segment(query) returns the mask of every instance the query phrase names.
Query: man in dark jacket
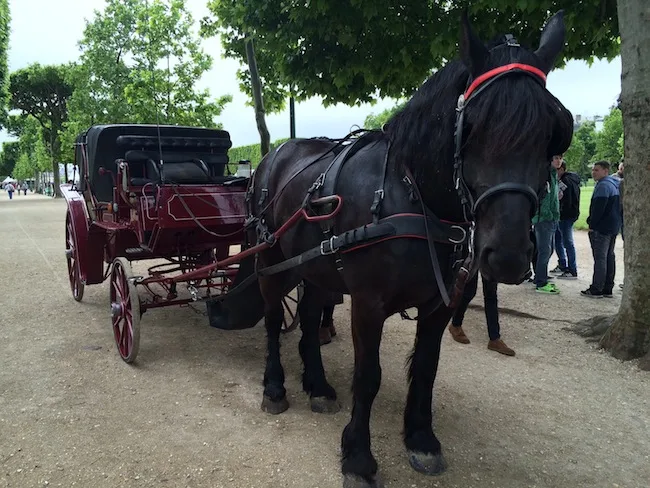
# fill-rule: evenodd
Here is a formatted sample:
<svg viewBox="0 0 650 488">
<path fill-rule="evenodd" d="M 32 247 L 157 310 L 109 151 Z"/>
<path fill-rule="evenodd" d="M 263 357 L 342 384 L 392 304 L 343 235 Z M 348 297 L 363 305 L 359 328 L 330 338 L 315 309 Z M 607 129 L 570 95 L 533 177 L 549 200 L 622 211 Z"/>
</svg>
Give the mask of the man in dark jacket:
<svg viewBox="0 0 650 488">
<path fill-rule="evenodd" d="M 616 238 L 621 226 L 621 209 L 619 187 L 620 181 L 609 175 L 610 163 L 606 161 L 599 161 L 593 165 L 592 175 L 596 183 L 590 206 L 590 212 L 587 221 L 589 228 L 589 235 L 594 261 L 594 272 L 591 286 L 586 290 L 582 291 L 581 295 L 593 298 L 612 297 L 615 274 L 615 255 L 614 250 Z"/>
<path fill-rule="evenodd" d="M 563 279 L 577 279 L 577 274 L 576 253 L 573 234 L 573 225 L 579 216 L 580 198 L 580 177 L 575 173 L 567 171 L 566 161 L 562 160 L 561 164 L 557 171 L 558 173 L 560 194 L 560 219 L 555 237 L 555 249 L 559 260 L 558 269 L 560 273 L 558 278 Z"/>
</svg>

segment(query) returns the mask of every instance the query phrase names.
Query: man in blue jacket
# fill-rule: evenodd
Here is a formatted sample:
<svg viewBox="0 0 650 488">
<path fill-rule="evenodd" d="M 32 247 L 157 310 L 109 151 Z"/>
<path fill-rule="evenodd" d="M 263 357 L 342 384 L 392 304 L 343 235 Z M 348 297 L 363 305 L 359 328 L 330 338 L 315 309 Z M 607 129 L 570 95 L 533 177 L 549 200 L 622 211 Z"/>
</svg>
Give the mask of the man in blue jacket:
<svg viewBox="0 0 650 488">
<path fill-rule="evenodd" d="M 596 183 L 591 201 L 589 215 L 587 222 L 589 229 L 589 235 L 594 261 L 594 272 L 591 286 L 586 290 L 582 291 L 581 295 L 593 298 L 612 297 L 615 274 L 615 256 L 614 252 L 616 237 L 621 227 L 621 206 L 619 188 L 620 181 L 609 175 L 610 163 L 606 161 L 600 161 L 595 163 L 592 169 L 592 176 Z"/>
</svg>

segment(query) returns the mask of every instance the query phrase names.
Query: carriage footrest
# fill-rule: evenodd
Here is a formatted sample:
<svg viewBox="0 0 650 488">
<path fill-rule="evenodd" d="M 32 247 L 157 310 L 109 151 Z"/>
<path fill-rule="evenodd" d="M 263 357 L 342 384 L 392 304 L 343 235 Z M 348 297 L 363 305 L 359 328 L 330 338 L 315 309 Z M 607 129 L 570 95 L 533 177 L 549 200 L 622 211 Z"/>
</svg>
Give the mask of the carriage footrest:
<svg viewBox="0 0 650 488">
<path fill-rule="evenodd" d="M 145 251 L 146 250 L 141 247 L 135 247 L 131 248 L 126 248 L 125 252 L 127 253 L 125 254 L 139 254 L 145 252 Z"/>
</svg>

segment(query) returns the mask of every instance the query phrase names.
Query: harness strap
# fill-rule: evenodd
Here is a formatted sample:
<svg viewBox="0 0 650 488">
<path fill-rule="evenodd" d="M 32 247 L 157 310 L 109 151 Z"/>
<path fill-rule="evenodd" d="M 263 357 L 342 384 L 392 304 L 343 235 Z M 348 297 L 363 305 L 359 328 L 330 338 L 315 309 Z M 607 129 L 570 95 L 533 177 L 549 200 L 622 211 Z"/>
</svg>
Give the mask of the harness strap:
<svg viewBox="0 0 650 488">
<path fill-rule="evenodd" d="M 442 272 L 435 247 L 435 242 L 431 235 L 428 225 L 428 218 L 424 219 L 425 225 L 425 232 L 428 242 L 428 248 L 436 282 L 443 301 L 446 306 L 450 305 L 451 301 L 446 285 L 442 276 Z M 428 216 L 432 215 L 432 212 L 427 212 L 427 208 L 421 195 L 419 188 L 414 184 L 414 189 L 423 209 L 423 213 Z M 406 165 L 405 170 L 407 176 L 411 181 L 415 181 L 410 171 Z M 436 309 L 434 308 L 428 313 L 431 313 Z M 461 242 L 464 242 L 464 238 Z"/>
<path fill-rule="evenodd" d="M 266 276 L 282 272 L 298 266 L 318 257 L 331 255 L 339 251 L 347 253 L 387 240 L 395 238 L 410 238 L 427 239 L 430 247 L 432 242 L 437 242 L 445 244 L 455 244 L 467 241 L 468 233 L 463 226 L 433 220 L 428 214 L 426 219 L 422 214 L 395 214 L 380 220 L 377 224 L 367 224 L 347 231 L 341 234 L 322 241 L 318 246 L 277 264 L 258 270 L 258 275 Z"/>
</svg>

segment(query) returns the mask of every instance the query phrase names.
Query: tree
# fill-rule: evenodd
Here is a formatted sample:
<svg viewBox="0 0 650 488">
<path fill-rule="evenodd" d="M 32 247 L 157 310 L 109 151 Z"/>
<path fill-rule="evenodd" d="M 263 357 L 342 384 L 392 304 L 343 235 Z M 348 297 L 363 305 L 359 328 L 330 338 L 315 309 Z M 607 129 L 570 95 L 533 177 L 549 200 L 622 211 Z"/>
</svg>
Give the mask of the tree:
<svg viewBox="0 0 650 488">
<path fill-rule="evenodd" d="M 623 133 L 623 126 L 622 113 L 619 108 L 613 107 L 610 112 L 603 120 L 603 127 L 601 131 L 596 134 L 596 150 L 595 159 L 606 160 L 614 164 L 618 164 L 623 157 L 622 147 L 619 143 Z"/>
<path fill-rule="evenodd" d="M 378 114 L 373 113 L 367 116 L 364 122 L 364 128 L 371 129 L 381 129 L 384 124 L 394 115 L 402 109 L 405 105 L 407 101 L 402 101 L 396 105 L 392 108 L 384 110 Z"/>
<path fill-rule="evenodd" d="M 537 28 L 546 20 L 549 12 L 565 7 L 559 0 L 502 0 L 496 8 L 492 0 L 453 0 L 446 2 L 355 0 L 319 0 L 271 2 L 264 0 L 212 0 L 209 4 L 227 55 L 244 62 L 243 39 L 248 35 L 254 35 L 257 53 L 266 66 L 259 62 L 263 74 L 268 76 L 273 89 L 292 86 L 297 101 L 318 95 L 323 97 L 325 105 L 336 103 L 357 104 L 385 97 L 401 98 L 410 94 L 432 71 L 457 56 L 458 22 L 462 10 L 469 6 L 471 20 L 486 38 L 510 31 L 524 44 L 537 47 L 541 31 Z M 595 56 L 613 58 L 618 54 L 618 29 L 615 0 L 585 0 L 566 6 L 567 42 L 566 58 L 589 59 Z"/>
<path fill-rule="evenodd" d="M 650 169 L 647 164 L 647 156 L 650 151 L 650 134 L 647 129 L 650 125 L 650 88 L 647 81 L 650 77 L 650 17 L 647 3 L 643 0 L 618 0 L 618 11 L 621 29 L 622 86 L 621 103 L 625 136 L 625 188 L 624 197 L 625 227 L 625 283 L 621 306 L 610 327 L 599 343 L 617 358 L 627 360 L 642 357 L 639 366 L 650 372 L 650 280 L 650 248 L 645 237 L 650 213 L 650 201 L 647 197 L 647 190 L 650 186 Z"/>
<path fill-rule="evenodd" d="M 82 52 L 79 65 L 72 71 L 72 82 L 76 89 L 70 104 L 70 120 L 66 141 L 72 143 L 79 132 L 96 123 L 156 123 L 220 127 L 215 118 L 222 112 L 224 105 L 233 99 L 229 95 L 212 100 L 208 90 L 199 90 L 195 85 L 197 80 L 212 67 L 212 58 L 203 51 L 193 30 L 194 24 L 183 0 L 154 0 L 147 5 L 146 0 L 108 0 L 104 11 L 95 13 L 93 21 L 87 23 L 80 46 Z"/>
<path fill-rule="evenodd" d="M 589 177 L 590 173 L 590 165 L 594 160 L 596 149 L 596 138 L 595 123 L 592 121 L 587 121 L 579 126 L 574 133 L 572 143 L 564 158 L 567 162 L 568 168 L 573 171 L 577 172 L 582 177 Z"/>
<path fill-rule="evenodd" d="M 10 31 L 10 11 L 8 3 L 8 0 L 0 0 L 0 122 L 4 120 L 6 113 L 7 94 L 6 90 L 8 78 L 8 66 L 7 62 Z"/>
<path fill-rule="evenodd" d="M 0 176 L 6 176 L 11 175 L 19 157 L 20 153 L 20 145 L 19 141 L 7 141 L 2 144 L 2 151 L 0 154 Z"/>
<path fill-rule="evenodd" d="M 42 66 L 38 64 L 34 64 L 28 67 L 10 74 L 10 108 L 19 110 L 23 117 L 31 116 L 40 124 L 43 140 L 48 150 L 51 159 L 51 167 L 54 174 L 54 183 L 56 194 L 60 196 L 59 187 L 59 163 L 61 156 L 61 141 L 60 134 L 67 119 L 67 103 L 72 93 L 72 87 L 66 80 L 67 67 L 63 66 Z"/>
</svg>

